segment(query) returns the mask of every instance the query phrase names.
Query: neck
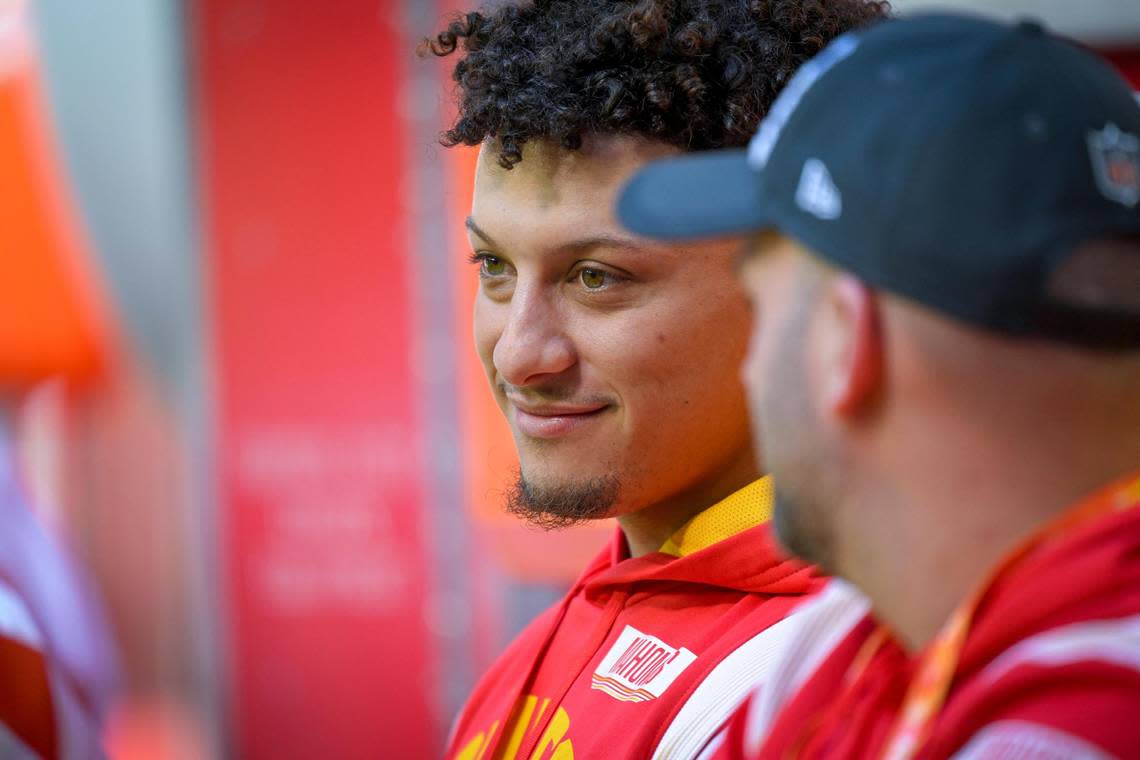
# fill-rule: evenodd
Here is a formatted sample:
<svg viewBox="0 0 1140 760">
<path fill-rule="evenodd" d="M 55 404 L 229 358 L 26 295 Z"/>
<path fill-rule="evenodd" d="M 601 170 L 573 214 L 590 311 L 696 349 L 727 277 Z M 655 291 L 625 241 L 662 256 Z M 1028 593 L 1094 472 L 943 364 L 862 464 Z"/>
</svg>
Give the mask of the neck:
<svg viewBox="0 0 1140 760">
<path fill-rule="evenodd" d="M 618 515 L 617 520 L 625 536 L 631 557 L 639 557 L 659 550 L 663 544 L 691 519 L 701 512 L 739 490 L 760 477 L 750 450 L 746 456 L 735 462 L 717 477 L 703 482 L 678 494 L 674 494 L 649 506 Z"/>
<path fill-rule="evenodd" d="M 845 443 L 848 475 L 844 499 L 835 505 L 833 569 L 857 584 L 870 598 L 880 618 L 913 650 L 927 645 L 957 607 L 978 590 L 1008 553 L 1084 496 L 1140 466 L 1140 401 L 1135 390 L 1140 379 L 1140 353 L 1122 355 L 1080 350 L 1047 341 L 1020 340 L 971 328 L 887 298 L 882 305 L 887 323 L 888 393 L 869 422 L 851 427 Z"/>
<path fill-rule="evenodd" d="M 1021 446 L 988 449 L 977 440 L 975 450 L 961 442 L 946 450 L 977 452 L 972 456 L 943 459 L 931 470 L 911 469 L 912 477 L 895 493 L 870 492 L 855 518 L 859 523 L 839 528 L 860 540 L 845 543 L 846 555 L 838 559 L 840 572 L 865 591 L 880 617 L 910 650 L 919 650 L 931 641 L 957 607 L 985 584 L 1000 562 L 1020 544 L 1097 488 L 1140 467 L 1140 441 L 1106 438 L 1102 432 L 1082 443 L 1080 437 L 1067 439 L 1063 446 L 1053 447 L 1047 441 L 1023 442 Z M 979 435 L 999 435 L 986 428 Z M 1114 439 L 1116 446 L 1104 445 Z"/>
<path fill-rule="evenodd" d="M 639 557 L 659 550 L 671 535 L 690 519 L 701 511 L 701 508 L 694 508 L 663 519 L 664 515 L 654 514 L 647 515 L 641 512 L 618 516 L 617 520 L 625 536 L 631 557 Z"/>
</svg>

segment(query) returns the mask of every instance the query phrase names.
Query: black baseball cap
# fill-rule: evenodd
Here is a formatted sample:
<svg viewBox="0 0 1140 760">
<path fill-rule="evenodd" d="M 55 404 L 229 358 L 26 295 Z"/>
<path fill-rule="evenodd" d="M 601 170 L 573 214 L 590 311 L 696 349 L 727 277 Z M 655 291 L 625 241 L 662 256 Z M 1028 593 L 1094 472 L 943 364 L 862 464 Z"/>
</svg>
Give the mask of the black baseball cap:
<svg viewBox="0 0 1140 760">
<path fill-rule="evenodd" d="M 1140 307 L 1058 301 L 1050 285 L 1060 266 L 1082 242 L 1140 235 L 1140 106 L 1128 85 L 1099 57 L 1048 33 L 1037 23 L 1002 24 L 975 17 L 938 14 L 895 19 L 838 38 L 797 72 L 773 105 L 747 149 L 698 153 L 651 163 L 634 176 L 619 196 L 618 217 L 632 232 L 661 239 L 682 240 L 778 229 L 833 264 L 878 287 L 979 326 L 1011 333 L 1052 337 L 1094 344 L 1140 346 Z"/>
</svg>

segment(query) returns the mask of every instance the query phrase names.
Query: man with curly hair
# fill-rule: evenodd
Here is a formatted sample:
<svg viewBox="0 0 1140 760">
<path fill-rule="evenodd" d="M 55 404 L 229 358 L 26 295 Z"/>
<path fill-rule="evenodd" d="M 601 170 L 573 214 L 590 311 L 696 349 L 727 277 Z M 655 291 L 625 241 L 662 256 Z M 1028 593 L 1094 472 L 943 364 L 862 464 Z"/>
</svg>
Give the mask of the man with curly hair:
<svg viewBox="0 0 1140 760">
<path fill-rule="evenodd" d="M 560 602 L 527 627 L 479 684 L 452 729 L 448 758 L 695 757 L 704 751 L 733 709 L 787 647 L 796 606 L 825 583 L 813 569 L 786 558 L 769 537 L 772 485 L 755 463 L 745 400 L 738 373 L 747 343 L 750 312 L 732 268 L 739 241 L 725 240 L 681 246 L 657 243 L 625 233 L 612 215 L 613 200 L 624 180 L 649 160 L 685 152 L 745 145 L 789 75 L 837 35 L 885 15 L 884 3 L 865 0 L 537 0 L 464 15 L 427 44 L 436 55 L 464 52 L 454 67 L 460 114 L 442 142 L 481 147 L 468 226 L 479 281 L 474 338 L 493 392 L 513 432 L 522 468 L 508 507 L 523 518 L 546 527 L 615 516 L 621 528 Z"/>
</svg>

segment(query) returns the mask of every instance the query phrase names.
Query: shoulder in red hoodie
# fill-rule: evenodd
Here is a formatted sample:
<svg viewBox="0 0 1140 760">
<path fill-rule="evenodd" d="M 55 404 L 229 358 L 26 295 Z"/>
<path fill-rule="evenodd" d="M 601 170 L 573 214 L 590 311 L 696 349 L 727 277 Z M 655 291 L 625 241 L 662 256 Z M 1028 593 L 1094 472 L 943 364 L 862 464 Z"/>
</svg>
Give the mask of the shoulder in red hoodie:
<svg viewBox="0 0 1140 760">
<path fill-rule="evenodd" d="M 747 693 L 751 684 L 763 678 L 786 636 L 778 624 L 804 599 L 825 583 L 813 569 L 783 556 L 770 536 L 771 482 L 765 477 L 706 510 L 681 529 L 658 552 L 630 559 L 620 529 L 609 547 L 597 556 L 560 603 L 535 620 L 513 643 L 477 686 L 453 728 L 446 757 L 465 760 L 605 758 L 696 757 Z"/>
<path fill-rule="evenodd" d="M 870 617 L 857 624 L 782 710 L 770 732 L 755 697 L 734 716 L 719 758 L 880 758 L 884 757 L 951 758 L 958 760 L 1101 760 L 1105 758 L 1140 758 L 1140 479 L 1131 479 L 1095 495 L 1087 504 L 1103 503 L 1101 514 L 1071 526 L 1062 534 L 1043 541 L 997 574 L 979 599 L 944 702 L 910 755 L 888 752 L 908 691 L 927 652 L 909 658 Z"/>
</svg>

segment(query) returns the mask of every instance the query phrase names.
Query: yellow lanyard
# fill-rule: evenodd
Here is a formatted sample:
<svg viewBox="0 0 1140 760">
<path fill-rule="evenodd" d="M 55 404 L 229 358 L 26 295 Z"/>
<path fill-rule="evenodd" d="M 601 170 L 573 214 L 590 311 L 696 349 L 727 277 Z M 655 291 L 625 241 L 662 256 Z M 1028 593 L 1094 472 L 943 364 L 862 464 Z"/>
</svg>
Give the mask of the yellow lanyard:
<svg viewBox="0 0 1140 760">
<path fill-rule="evenodd" d="M 1135 473 L 1100 490 L 1065 513 L 1032 536 L 1007 556 L 982 586 L 956 609 L 927 650 L 907 691 L 896 723 L 885 746 L 882 760 L 910 760 L 927 737 L 934 718 L 941 709 L 947 696 L 977 607 L 985 593 L 997 579 L 1010 570 L 1038 548 L 1072 531 L 1076 526 L 1108 513 L 1124 510 L 1140 502 L 1140 474 Z"/>
</svg>

